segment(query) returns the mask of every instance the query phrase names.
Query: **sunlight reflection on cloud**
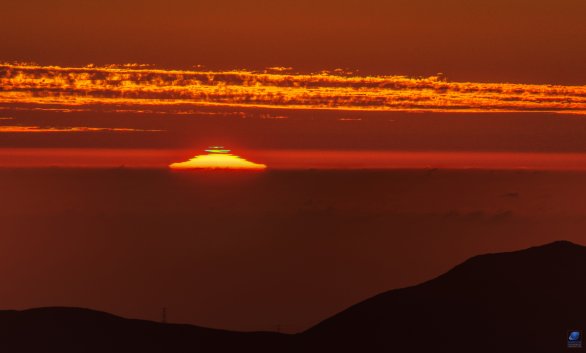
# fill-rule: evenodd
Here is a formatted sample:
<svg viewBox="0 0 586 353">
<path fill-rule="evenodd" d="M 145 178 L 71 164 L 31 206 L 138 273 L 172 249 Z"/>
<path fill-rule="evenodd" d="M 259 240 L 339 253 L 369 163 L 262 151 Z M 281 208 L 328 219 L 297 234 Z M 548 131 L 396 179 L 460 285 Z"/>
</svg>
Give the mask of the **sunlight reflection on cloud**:
<svg viewBox="0 0 586 353">
<path fill-rule="evenodd" d="M 214 71 L 162 70 L 139 65 L 131 66 L 86 67 L 72 68 L 51 66 L 0 64 L 0 105 L 60 108 L 74 108 L 97 106 L 114 106 L 118 109 L 142 111 L 146 109 L 169 110 L 183 110 L 197 106 L 218 106 L 299 109 L 323 109 L 369 111 L 393 111 L 486 112 L 552 112 L 586 114 L 586 86 L 537 85 L 531 84 L 450 82 L 439 76 L 416 78 L 401 76 L 356 76 L 333 72 L 325 72 L 313 74 L 295 74 L 286 72 Z"/>
</svg>

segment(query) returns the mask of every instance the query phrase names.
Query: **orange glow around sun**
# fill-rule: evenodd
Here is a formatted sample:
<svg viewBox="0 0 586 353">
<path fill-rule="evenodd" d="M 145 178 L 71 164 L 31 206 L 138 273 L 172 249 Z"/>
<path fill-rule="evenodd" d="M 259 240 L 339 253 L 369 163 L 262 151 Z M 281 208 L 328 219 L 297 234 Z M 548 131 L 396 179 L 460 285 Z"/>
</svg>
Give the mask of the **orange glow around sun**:
<svg viewBox="0 0 586 353">
<path fill-rule="evenodd" d="M 205 151 L 209 154 L 195 156 L 194 158 L 184 162 L 173 163 L 169 165 L 170 168 L 176 170 L 227 170 L 262 170 L 266 169 L 266 165 L 252 162 L 238 156 L 229 153 L 231 150 L 224 150 L 223 147 L 211 147 Z"/>
</svg>

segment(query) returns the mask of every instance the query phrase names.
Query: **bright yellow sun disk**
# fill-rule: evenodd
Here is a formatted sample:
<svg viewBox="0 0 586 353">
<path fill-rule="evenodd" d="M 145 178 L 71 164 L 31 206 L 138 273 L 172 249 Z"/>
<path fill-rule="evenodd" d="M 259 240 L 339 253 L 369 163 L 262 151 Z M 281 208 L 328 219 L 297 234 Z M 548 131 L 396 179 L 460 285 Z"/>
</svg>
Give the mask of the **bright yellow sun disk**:
<svg viewBox="0 0 586 353">
<path fill-rule="evenodd" d="M 182 170 L 195 169 L 226 169 L 249 170 L 261 170 L 266 169 L 266 165 L 254 163 L 235 155 L 229 154 L 223 154 L 211 153 L 206 155 L 199 155 L 185 162 L 173 163 L 169 166 L 172 169 Z"/>
</svg>

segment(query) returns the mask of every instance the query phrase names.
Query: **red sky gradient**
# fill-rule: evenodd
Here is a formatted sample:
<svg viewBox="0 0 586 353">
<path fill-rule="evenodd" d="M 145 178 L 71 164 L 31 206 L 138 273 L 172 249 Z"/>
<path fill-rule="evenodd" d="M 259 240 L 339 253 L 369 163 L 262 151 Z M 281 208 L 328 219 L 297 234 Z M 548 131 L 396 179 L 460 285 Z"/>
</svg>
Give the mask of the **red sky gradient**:
<svg viewBox="0 0 586 353">
<path fill-rule="evenodd" d="M 333 169 L 339 170 L 358 169 L 459 169 L 506 170 L 537 170 L 586 171 L 586 153 L 548 153 L 506 152 L 433 152 L 393 151 L 348 151 L 300 150 L 248 150 L 238 154 L 255 162 L 260 161 L 269 165 L 269 169 L 280 170 Z M 7 168 L 45 168 L 49 167 L 72 168 L 150 168 L 163 169 L 174 163 L 183 162 L 193 157 L 193 152 L 184 150 L 111 149 L 70 149 L 6 148 L 0 150 L 0 166 Z M 200 151 L 196 155 L 207 153 Z"/>
<path fill-rule="evenodd" d="M 311 1 L 257 0 L 244 2 L 237 0 L 200 1 L 172 0 L 163 2 L 155 0 L 105 1 L 92 3 L 69 0 L 58 0 L 50 3 L 40 0 L 28 0 L 4 4 L 3 13 L 8 14 L 0 24 L 0 56 L 3 60 L 34 61 L 44 65 L 81 66 L 91 63 L 99 64 L 146 63 L 168 68 L 189 68 L 199 64 L 211 69 L 227 69 L 244 68 L 261 70 L 273 66 L 289 66 L 306 73 L 339 68 L 356 69 L 365 74 L 395 74 L 413 76 L 430 76 L 443 71 L 451 81 L 465 81 L 570 84 L 584 85 L 583 64 L 586 60 L 586 49 L 581 44 L 586 35 L 586 25 L 583 20 L 586 4 L 580 0 L 502 0 L 484 1 L 449 0 L 440 2 L 433 0 L 403 0 L 385 1 L 329 0 Z"/>
<path fill-rule="evenodd" d="M 194 155 L 207 146 L 222 144 L 239 151 L 254 150 L 440 152 L 582 153 L 586 148 L 582 115 L 586 110 L 586 90 L 583 65 L 586 60 L 586 49 L 578 43 L 586 36 L 585 3 L 579 0 L 559 2 L 551 0 L 443 1 L 422 0 L 372 1 L 255 1 L 243 3 L 235 0 L 207 1 L 105 1 L 95 4 L 64 0 L 48 3 L 37 0 L 5 4 L 6 19 L 0 23 L 0 85 L 0 116 L 11 119 L 0 120 L 0 148 L 25 148 L 186 149 Z M 420 167 L 432 164 L 453 165 L 453 161 L 436 162 L 422 159 Z M 111 164 L 119 164 L 124 158 L 113 157 Z M 129 165 L 143 162 L 123 161 Z"/>
<path fill-rule="evenodd" d="M 0 200 L 0 301 L 6 309 L 58 305 L 84 306 L 138 318 L 158 319 L 161 307 L 168 306 L 170 321 L 241 330 L 271 330 L 281 324 L 287 332 L 297 332 L 361 300 L 388 289 L 414 284 L 436 276 L 469 257 L 486 252 L 511 250 L 562 239 L 586 244 L 586 70 L 586 0 L 297 0 L 182 0 L 22 1 L 4 1 L 0 26 Z M 266 171 L 247 173 L 194 173 L 169 170 L 168 165 L 201 155 L 208 146 L 223 146 L 249 161 L 267 165 Z"/>
<path fill-rule="evenodd" d="M 550 113 L 428 113 L 261 109 L 224 107 L 208 108 L 189 114 L 125 112 L 102 111 L 98 106 L 87 111 L 64 112 L 6 107 L 2 115 L 8 119 L 0 120 L 0 159 L 4 167 L 84 166 L 89 167 L 143 167 L 164 168 L 171 163 L 188 160 L 210 145 L 224 145 L 241 156 L 277 169 L 338 168 L 495 168 L 582 169 L 582 154 L 586 153 L 586 121 L 581 116 Z"/>
</svg>

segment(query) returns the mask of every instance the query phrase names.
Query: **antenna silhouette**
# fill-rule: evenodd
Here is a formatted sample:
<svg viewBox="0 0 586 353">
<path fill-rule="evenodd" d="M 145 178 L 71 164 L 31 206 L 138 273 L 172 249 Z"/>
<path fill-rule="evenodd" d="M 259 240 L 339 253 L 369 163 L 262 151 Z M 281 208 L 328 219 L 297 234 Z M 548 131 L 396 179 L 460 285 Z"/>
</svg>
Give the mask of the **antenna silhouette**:
<svg viewBox="0 0 586 353">
<path fill-rule="evenodd" d="M 162 312 L 162 318 L 161 322 L 163 323 L 167 323 L 167 308 L 165 307 L 163 307 Z"/>
</svg>

